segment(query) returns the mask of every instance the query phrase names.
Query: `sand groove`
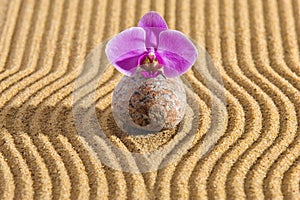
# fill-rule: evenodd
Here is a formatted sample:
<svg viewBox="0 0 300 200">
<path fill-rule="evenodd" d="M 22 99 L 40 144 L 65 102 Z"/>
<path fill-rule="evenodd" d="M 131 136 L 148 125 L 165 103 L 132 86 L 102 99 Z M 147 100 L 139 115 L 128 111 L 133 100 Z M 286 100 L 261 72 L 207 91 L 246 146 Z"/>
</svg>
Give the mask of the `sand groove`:
<svg viewBox="0 0 300 200">
<path fill-rule="evenodd" d="M 284 49 L 284 55 L 286 62 L 288 66 L 294 73 L 298 74 L 298 76 L 300 75 L 299 62 L 299 49 L 297 43 L 297 39 L 296 32 L 294 24 L 295 24 L 295 20 L 293 16 L 292 3 L 291 1 L 286 2 L 282 1 L 278 1 L 277 4 L 279 16 L 280 26 L 282 41 Z M 290 73 L 295 79 L 300 77 L 294 76 Z M 299 83 L 299 78 L 298 81 Z"/>
<path fill-rule="evenodd" d="M 14 33 L 15 32 L 13 32 L 16 25 L 20 8 L 21 1 L 16 2 L 12 3 L 12 1 L 10 1 L 10 3 L 7 8 L 6 16 L 2 16 L 4 17 L 2 18 L 6 20 L 2 22 L 1 33 L 0 48 L 1 46 L 1 54 L 0 71 L 3 72 L 4 64 L 5 60 L 6 60 L 11 42 L 12 37 Z M 8 13 L 10 13 L 10 17 L 9 18 Z M 5 36 L 5 37 L 2 36 L 6 35 Z"/>
<path fill-rule="evenodd" d="M 256 189 L 258 194 L 259 194 L 260 190 L 260 188 L 258 188 L 258 183 L 260 186 L 264 184 L 260 183 L 259 184 L 259 180 L 265 176 L 263 172 L 262 174 L 262 169 L 266 170 L 268 170 L 263 168 L 267 166 L 267 161 L 269 161 L 269 159 L 265 157 L 269 152 L 272 148 L 272 146 L 267 149 L 268 153 L 264 153 L 258 158 L 261 159 L 257 162 L 260 163 L 264 163 L 263 166 L 259 164 L 255 164 L 252 168 L 255 170 L 251 170 L 249 174 L 248 172 L 247 180 L 250 185 L 253 183 L 248 180 L 255 181 L 251 180 L 254 176 L 257 182 L 254 188 Z M 281 99 L 280 103 L 277 103 L 277 100 L 274 100 L 274 103 L 277 105 L 279 113 L 281 113 L 280 117 L 287 115 L 288 115 L 293 118 L 294 116 L 295 118 L 295 112 L 290 115 L 280 106 L 284 103 L 286 105 L 285 107 L 293 106 L 290 101 L 286 98 L 284 98 L 284 95 L 277 90 L 271 85 L 269 87 L 264 90 L 269 94 L 270 94 L 271 88 L 272 89 L 281 96 L 283 96 Z M 279 134 L 278 137 L 281 137 L 282 132 L 283 136 L 287 134 L 283 133 L 287 130 L 286 132 L 296 133 L 294 128 L 292 124 L 291 129 L 285 128 L 290 126 L 285 124 L 285 123 L 281 123 L 282 125 L 279 130 Z M 268 138 L 268 142 L 264 144 L 265 148 L 269 145 L 268 143 L 270 139 L 274 141 L 274 146 L 277 146 L 277 152 L 279 147 L 280 150 L 280 146 L 281 145 L 277 144 L 277 140 L 275 140 L 276 132 L 274 132 L 274 136 L 272 139 L 268 136 L 264 136 L 259 139 L 258 141 L 263 141 L 264 137 Z M 241 13 L 244 13 L 241 8 L 243 8 L 241 5 L 239 8 L 241 11 Z M 276 152 L 272 152 L 272 156 L 276 156 Z M 258 82 L 258 85 L 259 83 L 263 89 L 265 87 L 261 85 L 262 84 Z M 245 19 L 245 17 L 241 17 L 241 19 Z M 248 24 L 244 22 L 240 24 Z M 268 83 L 268 81 L 264 81 L 264 83 Z M 247 44 L 242 46 L 247 47 Z M 292 133 L 291 135 L 291 139 L 293 137 Z M 245 31 L 244 34 L 248 33 Z M 251 76 L 255 77 L 254 74 Z M 247 30 L 248 29 L 244 29 L 242 30 Z M 255 76 L 259 77 L 259 75 Z M 256 80 L 260 80 L 258 79 L 256 78 Z M 282 117 L 280 120 L 282 121 Z"/>
<path fill-rule="evenodd" d="M 3 130 L 2 134 L 1 135 L 1 152 L 4 157 L 5 157 L 12 172 L 14 179 L 15 188 L 13 197 L 16 198 L 22 199 L 22 198 L 26 199 L 27 198 L 32 199 L 34 191 L 32 186 L 33 184 L 32 178 L 30 172 L 26 163 L 22 157 L 22 156 L 16 148 L 13 142 L 13 139 L 7 130 Z"/>
<path fill-rule="evenodd" d="M 269 198 L 277 198 L 282 196 L 281 192 L 278 192 L 279 189 L 280 191 L 281 179 L 276 177 L 282 169 L 284 171 L 285 167 L 283 166 L 276 171 L 275 170 L 279 163 L 275 163 L 271 165 L 274 161 L 270 162 L 271 161 L 270 157 L 278 157 L 286 148 L 292 141 L 295 141 L 295 137 L 299 132 L 299 127 L 297 121 L 297 115 L 299 120 L 299 110 L 295 109 L 295 111 L 296 112 L 286 111 L 288 114 L 286 118 L 281 118 L 282 127 L 280 133 L 270 148 L 264 154 L 261 161 L 263 165 L 268 166 L 269 169 L 266 169 L 266 174 L 264 178 L 264 189 L 265 195 Z M 293 98 L 296 96 L 291 95 L 290 91 L 286 91 L 285 89 L 280 89 L 284 93 L 282 96 L 286 96 L 288 101 L 285 109 L 290 110 L 294 110 L 294 109 L 289 109 L 289 106 L 298 107 L 299 103 L 299 98 Z M 276 86 L 279 88 L 284 88 L 281 83 L 280 87 L 277 83 Z M 290 89 L 297 93 L 297 90 L 292 87 Z M 275 78 L 276 74 L 273 70 L 272 76 Z M 281 78 L 280 82 L 282 83 L 285 81 Z M 283 68 L 282 71 L 288 71 Z M 276 161 L 282 160 L 280 158 Z M 266 191 L 270 191 L 267 194 Z M 270 80 L 274 83 L 275 85 L 274 81 Z M 258 168 L 263 168 L 259 166 Z M 271 163 L 268 165 L 267 163 Z M 271 18 L 268 19 L 271 20 Z"/>
<path fill-rule="evenodd" d="M 10 1 L 3 1 L 3 2 L 0 6 L 0 28 L 1 32 L 0 30 L 0 36 L 2 33 L 3 29 L 2 29 L 4 22 L 5 21 L 6 21 L 7 14 L 6 14 L 9 2 Z"/>
<path fill-rule="evenodd" d="M 0 193 L 1 197 L 7 199 L 13 199 L 15 186 L 14 183 L 13 176 L 8 164 L 2 154 L 0 156 L 0 161 L 1 165 L 0 163 L 1 170 L 0 168 L 1 178 L 0 178 L 2 185 L 1 183 Z"/>
<path fill-rule="evenodd" d="M 240 103 L 236 104 L 235 107 L 229 107 L 229 114 L 230 114 L 229 118 L 228 127 L 222 139 L 221 137 L 222 142 L 218 143 L 220 149 L 226 149 L 242 134 L 244 130 L 243 126 L 247 127 L 244 120 L 245 115 L 249 120 L 254 110 L 258 107 L 255 101 L 253 101 L 251 97 L 239 86 L 228 76 L 226 74 L 225 79 L 226 81 L 224 82 L 226 89 L 231 90 L 230 92 L 234 94 L 234 96 L 238 97 Z M 218 9 L 218 4 L 207 5 L 206 11 L 209 12 L 206 14 L 207 18 L 207 25 L 206 25 L 208 29 L 207 34 L 207 44 L 215 47 L 208 50 L 215 53 L 210 54 L 216 56 L 216 60 L 220 55 L 220 52 L 214 50 L 219 45 L 216 38 L 213 41 L 213 37 L 218 37 L 217 30 L 215 28 L 217 24 L 217 19 L 214 19 L 213 14 L 209 13 L 214 13 L 211 9 Z M 215 152 L 214 156 L 210 156 L 211 160 L 203 164 L 207 165 L 209 162 L 212 166 L 220 158 L 221 154 Z M 206 172 L 203 169 L 202 173 L 211 173 L 212 181 L 217 177 L 214 172 L 210 171 Z M 229 60 L 224 63 L 225 66 L 228 65 L 232 66 L 233 62 Z M 197 174 L 197 176 L 205 177 L 209 177 L 209 174 Z M 240 106 L 244 106 L 246 105 L 250 105 L 250 109 L 244 109 Z M 199 189 L 195 191 L 198 196 L 202 191 Z M 210 196 L 214 196 L 214 192 L 210 189 Z M 213 184 L 213 187 L 217 187 L 218 184 L 216 185 L 212 182 L 208 184 Z M 220 198 L 225 194 L 219 193 L 218 194 Z M 259 130 L 260 127 L 259 124 L 255 127 Z M 248 95 L 248 99 L 242 97 Z M 201 165 L 197 165 L 199 171 Z M 237 88 L 234 90 L 231 88 L 233 87 Z M 238 93 L 243 93 L 243 96 L 240 94 Z M 216 34 L 210 34 L 214 32 Z M 245 114 L 243 110 L 246 110 Z M 205 185 L 201 186 L 205 188 Z M 197 182 L 192 182 L 195 184 Z M 220 186 L 222 183 L 220 181 Z M 260 121 L 258 120 L 256 123 Z"/>
<path fill-rule="evenodd" d="M 29 0 L 2 0 L 0 4 L 0 179 L 0 199 L 190 199 L 300 199 L 300 16 L 300 0 L 270 0 L 190 0 L 186 1 L 174 0 L 166 1 L 111 0 L 43 0 L 39 1 Z M 87 99 L 93 90 L 88 87 L 97 77 L 99 71 L 87 81 L 86 90 L 79 101 L 73 102 L 72 95 L 79 70 L 86 57 L 100 42 L 105 41 L 122 30 L 136 25 L 140 17 L 149 10 L 156 10 L 165 18 L 170 29 L 177 29 L 188 35 L 197 43 L 203 45 L 210 55 L 223 80 L 213 79 L 214 88 L 220 89 L 224 85 L 227 106 L 209 88 L 201 74 L 195 70 L 190 70 L 184 77 L 192 85 L 197 97 L 195 101 L 201 111 L 199 118 L 200 125 L 192 145 L 182 156 L 180 160 L 156 171 L 139 173 L 130 173 L 110 168 L 100 161 L 87 142 L 79 135 L 74 123 L 73 104 L 79 104 Z M 124 134 L 111 119 L 112 115 L 110 105 L 113 89 L 122 76 L 117 71 L 110 67 L 101 78 L 95 91 L 95 105 L 99 123 L 104 127 L 106 136 L 117 146 L 125 151 L 136 152 L 152 151 L 171 142 L 178 129 L 154 137 L 138 138 Z M 221 137 L 211 151 L 203 157 L 204 136 L 214 133 L 220 131 Z M 89 109 L 82 113 L 82 126 L 86 129 L 93 125 L 90 120 L 94 109 L 89 105 Z M 221 110 L 224 106 L 224 115 L 220 121 L 210 117 L 215 108 Z M 141 170 L 140 164 L 127 157 L 133 168 Z M 121 155 L 110 148 L 110 156 L 116 158 Z M 216 108 L 211 107 L 212 98 L 216 101 Z M 215 124 L 220 125 L 220 130 L 213 129 Z M 103 141 L 103 145 L 109 149 L 109 145 Z"/>
</svg>

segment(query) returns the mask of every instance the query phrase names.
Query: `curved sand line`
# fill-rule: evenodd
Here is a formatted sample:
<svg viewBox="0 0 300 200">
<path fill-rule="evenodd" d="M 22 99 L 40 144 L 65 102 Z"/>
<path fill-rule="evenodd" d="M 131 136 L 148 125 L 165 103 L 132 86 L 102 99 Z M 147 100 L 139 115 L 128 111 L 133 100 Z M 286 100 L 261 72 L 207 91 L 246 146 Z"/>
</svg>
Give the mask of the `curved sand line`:
<svg viewBox="0 0 300 200">
<path fill-rule="evenodd" d="M 10 169 L 9 165 L 1 153 L 0 156 L 0 174 L 1 178 L 0 178 L 3 184 L 1 184 L 0 189 L 0 196 L 5 199 L 13 199 L 14 193 L 15 188 L 13 175 Z"/>
</svg>

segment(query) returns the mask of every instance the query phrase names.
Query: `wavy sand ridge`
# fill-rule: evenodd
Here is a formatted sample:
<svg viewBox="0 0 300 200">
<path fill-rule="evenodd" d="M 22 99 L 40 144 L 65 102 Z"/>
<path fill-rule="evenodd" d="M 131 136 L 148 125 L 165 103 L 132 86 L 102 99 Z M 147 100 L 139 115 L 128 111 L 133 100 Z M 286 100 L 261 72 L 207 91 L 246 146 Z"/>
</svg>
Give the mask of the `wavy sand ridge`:
<svg viewBox="0 0 300 200">
<path fill-rule="evenodd" d="M 240 199 L 244 198 L 255 199 L 300 199 L 300 193 L 300 19 L 300 1 L 294 0 L 280 1 L 270 0 L 213 0 L 163 1 L 157 0 L 140 2 L 136 0 L 113 1 L 93 0 L 43 0 L 39 1 L 29 0 L 2 0 L 0 4 L 0 183 L 0 199 L 178 199 Z M 130 173 L 113 169 L 103 164 L 80 136 L 74 124 L 72 109 L 72 100 L 72 94 L 79 69 L 86 57 L 98 44 L 124 29 L 135 25 L 140 17 L 149 10 L 155 10 L 164 16 L 170 28 L 180 30 L 205 47 L 212 58 L 223 79 L 227 105 L 224 120 L 224 126 L 220 131 L 222 136 L 206 156 L 202 157 L 202 144 L 204 134 L 214 131 L 209 127 L 216 121 L 209 116 L 213 110 L 211 100 L 212 92 L 199 72 L 193 69 L 184 76 L 189 81 L 197 95 L 196 101 L 201 111 L 199 118 L 200 125 L 192 145 L 181 157 L 178 161 L 156 171 L 143 173 Z M 111 118 L 110 100 L 114 87 L 122 76 L 111 67 L 105 73 L 96 91 L 96 109 L 99 122 L 105 129 L 105 133 L 111 141 L 126 152 L 142 152 L 155 150 L 171 142 L 179 131 L 176 129 L 147 138 L 139 138 L 127 135 L 117 128 Z M 92 108 L 81 116 L 85 126 L 89 126 Z M 132 162 L 134 169 L 141 169 L 139 163 Z M 215 88 L 223 84 L 218 80 L 214 80 Z M 119 156 L 112 150 L 110 157 Z M 218 100 L 217 106 L 222 107 L 222 102 Z M 128 161 L 134 159 L 127 156 Z M 88 97 L 88 92 L 82 99 Z"/>
</svg>

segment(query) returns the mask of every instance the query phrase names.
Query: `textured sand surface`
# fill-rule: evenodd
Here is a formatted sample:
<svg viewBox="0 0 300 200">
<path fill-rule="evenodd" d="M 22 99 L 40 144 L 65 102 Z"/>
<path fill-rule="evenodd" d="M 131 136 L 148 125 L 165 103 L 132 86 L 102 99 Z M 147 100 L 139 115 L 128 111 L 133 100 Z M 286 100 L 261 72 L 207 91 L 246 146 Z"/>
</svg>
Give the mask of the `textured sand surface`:
<svg viewBox="0 0 300 200">
<path fill-rule="evenodd" d="M 146 1 L 134 0 L 0 0 L 0 199 L 147 199 L 275 199 L 300 199 L 300 28 L 300 1 L 294 0 L 163 0 Z M 227 102 L 228 124 L 217 144 L 205 158 L 198 157 L 202 147 L 197 140 L 179 162 L 154 172 L 133 174 L 114 170 L 102 164 L 94 154 L 90 153 L 79 136 L 72 122 L 72 93 L 78 68 L 91 50 L 101 42 L 109 38 L 126 28 L 136 25 L 141 16 L 149 10 L 155 10 L 165 18 L 170 28 L 180 30 L 206 48 L 223 78 Z M 162 134 L 146 140 L 128 137 L 120 132 L 105 118 L 98 119 L 107 129 L 112 140 L 121 147 L 136 152 L 154 149 L 170 141 L 177 130 L 171 130 L 170 134 Z M 105 82 L 97 93 L 97 108 L 111 117 L 110 105 L 111 95 L 114 87 L 122 76 L 112 69 L 107 71 Z M 208 91 L 198 74 L 191 70 L 185 76 L 192 84 L 199 98 L 199 105 L 203 114 L 201 118 L 203 126 L 211 121 L 209 117 L 210 105 L 207 97 Z"/>
</svg>

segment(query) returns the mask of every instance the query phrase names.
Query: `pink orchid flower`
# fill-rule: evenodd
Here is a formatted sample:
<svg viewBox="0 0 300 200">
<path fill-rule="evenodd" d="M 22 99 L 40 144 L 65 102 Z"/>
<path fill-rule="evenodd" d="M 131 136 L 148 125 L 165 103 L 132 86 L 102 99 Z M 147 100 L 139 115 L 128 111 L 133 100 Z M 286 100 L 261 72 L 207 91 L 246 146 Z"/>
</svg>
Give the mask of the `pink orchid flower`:
<svg viewBox="0 0 300 200">
<path fill-rule="evenodd" d="M 128 76 L 133 76 L 140 65 L 144 70 L 142 74 L 147 78 L 152 78 L 157 76 L 162 73 L 162 75 L 168 78 L 171 78 L 179 76 L 186 72 L 195 62 L 197 57 L 197 49 L 189 39 L 181 32 L 174 30 L 169 30 L 165 21 L 158 13 L 151 11 L 143 16 L 139 22 L 137 27 L 133 27 L 125 30 L 115 36 L 107 43 L 105 51 L 109 60 L 115 67 L 118 70 L 122 73 Z"/>
</svg>

